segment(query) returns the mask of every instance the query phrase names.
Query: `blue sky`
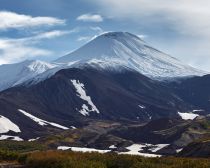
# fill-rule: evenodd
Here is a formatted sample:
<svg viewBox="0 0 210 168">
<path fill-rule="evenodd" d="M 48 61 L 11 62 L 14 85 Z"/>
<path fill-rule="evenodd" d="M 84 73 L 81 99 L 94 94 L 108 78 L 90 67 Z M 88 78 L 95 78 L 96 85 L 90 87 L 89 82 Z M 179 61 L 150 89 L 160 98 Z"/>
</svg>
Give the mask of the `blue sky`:
<svg viewBox="0 0 210 168">
<path fill-rule="evenodd" d="M 210 3 L 206 0 L 175 0 L 122 0 L 120 1 L 106 0 L 20 0 L 16 1 L 12 0 L 0 0 L 0 64 L 18 62 L 27 59 L 38 59 L 50 61 L 68 53 L 84 44 L 93 37 L 107 31 L 127 31 L 140 36 L 148 43 L 152 45 L 156 48 L 165 52 L 185 62 L 203 70 L 210 71 L 210 9 Z"/>
</svg>

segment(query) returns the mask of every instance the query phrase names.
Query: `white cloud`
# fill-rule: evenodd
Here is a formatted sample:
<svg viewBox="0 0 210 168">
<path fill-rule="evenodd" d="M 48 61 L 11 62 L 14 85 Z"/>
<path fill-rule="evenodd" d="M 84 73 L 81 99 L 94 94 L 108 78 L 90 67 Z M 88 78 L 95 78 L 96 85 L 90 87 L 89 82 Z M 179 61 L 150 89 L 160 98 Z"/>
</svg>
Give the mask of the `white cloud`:
<svg viewBox="0 0 210 168">
<path fill-rule="evenodd" d="M 178 31 L 182 34 L 186 34 L 194 36 L 195 35 L 206 35 L 210 36 L 210 1 L 204 0 L 174 0 L 123 0 L 119 1 L 107 0 L 88 0 L 95 3 L 101 6 L 101 10 L 108 16 L 115 18 L 124 18 L 138 21 L 139 23 L 144 22 L 144 24 L 150 23 L 151 24 L 156 24 L 167 23 L 170 28 Z"/>
<path fill-rule="evenodd" d="M 0 43 L 7 43 L 3 46 L 5 47 L 0 47 L 0 54 L 1 52 L 0 60 L 0 64 L 6 64 L 16 62 L 18 62 L 24 59 L 28 58 L 32 58 L 38 56 L 46 56 L 52 54 L 52 52 L 48 50 L 42 49 L 36 47 L 30 46 L 25 45 L 16 43 L 10 43 L 3 41 L 5 40 L 0 40 Z"/>
<path fill-rule="evenodd" d="M 86 42 L 91 40 L 92 38 L 92 36 L 79 36 L 77 39 L 77 41 L 82 42 L 80 41 L 85 41 Z"/>
<path fill-rule="evenodd" d="M 43 17 L 41 16 L 37 17 L 33 17 L 29 15 L 19 14 L 13 12 L 5 11 L 0 11 L 0 30 L 6 30 L 12 28 L 18 29 L 21 28 L 28 28 L 40 26 L 47 26 L 60 25 L 65 24 L 65 20 L 60 19 L 52 17 Z"/>
<path fill-rule="evenodd" d="M 97 26 L 95 27 L 90 27 L 90 29 L 97 32 L 97 34 L 101 34 L 105 32 L 104 31 L 101 27 Z"/>
<path fill-rule="evenodd" d="M 65 31 L 55 30 L 54 31 L 46 32 L 42 33 L 37 36 L 36 35 L 36 39 L 39 39 L 48 38 L 48 39 L 61 36 L 67 34 L 69 34 L 69 31 Z"/>
<path fill-rule="evenodd" d="M 136 33 L 139 30 L 144 33 L 148 34 L 147 40 L 153 43 L 157 48 L 162 49 L 170 54 L 177 57 L 187 63 L 189 63 L 197 67 L 210 71 L 210 51 L 209 47 L 210 31 L 210 1 L 206 0 L 137 0 L 122 0 L 118 1 L 108 0 L 88 0 L 94 4 L 92 5 L 97 5 L 97 7 L 103 15 L 109 18 L 116 19 L 120 21 L 124 21 L 129 24 L 133 22 L 137 28 Z"/>
<path fill-rule="evenodd" d="M 49 39 L 54 38 L 68 34 L 74 33 L 77 32 L 77 29 L 73 29 L 71 30 L 56 30 L 45 32 L 40 33 L 37 35 L 30 37 L 20 39 L 18 40 L 25 41 L 35 41 L 45 39 Z"/>
<path fill-rule="evenodd" d="M 4 64 L 9 63 L 18 62 L 25 59 L 37 57 L 35 56 L 48 56 L 52 54 L 52 51 L 51 51 L 37 47 L 35 44 L 40 42 L 41 40 L 46 39 L 50 39 L 67 34 L 75 32 L 74 28 L 73 30 L 67 31 L 63 31 L 57 30 L 41 33 L 34 36 L 23 38 L 16 39 L 6 38 L 0 38 L 0 64 Z"/>
<path fill-rule="evenodd" d="M 103 21 L 103 17 L 101 15 L 95 14 L 85 14 L 78 16 L 76 20 L 80 21 L 89 22 L 102 22 Z"/>
<path fill-rule="evenodd" d="M 77 39 L 77 41 L 82 42 L 88 42 L 92 40 L 98 36 L 104 33 L 104 31 L 101 27 L 97 26 L 93 27 L 89 27 L 89 29 L 90 29 L 92 33 L 91 34 L 93 33 L 93 35 L 79 36 Z"/>
</svg>

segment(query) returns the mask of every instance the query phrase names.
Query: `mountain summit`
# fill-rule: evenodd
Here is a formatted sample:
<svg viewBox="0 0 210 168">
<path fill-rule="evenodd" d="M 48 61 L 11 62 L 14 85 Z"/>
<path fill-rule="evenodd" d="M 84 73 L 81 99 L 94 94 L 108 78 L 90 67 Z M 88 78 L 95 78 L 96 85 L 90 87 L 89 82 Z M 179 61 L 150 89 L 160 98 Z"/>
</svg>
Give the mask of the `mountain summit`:
<svg viewBox="0 0 210 168">
<path fill-rule="evenodd" d="M 138 72 L 150 78 L 162 80 L 168 78 L 184 77 L 195 76 L 201 76 L 205 74 L 205 73 L 190 66 L 182 63 L 178 60 L 150 46 L 145 42 L 137 36 L 127 32 L 109 32 L 101 35 L 95 38 L 83 46 L 73 52 L 58 59 L 50 63 L 45 62 L 41 61 L 31 61 L 27 60 L 19 63 L 13 64 L 6 64 L 0 66 L 0 91 L 15 86 L 19 85 L 23 83 L 30 83 L 34 84 L 44 80 L 50 77 L 60 70 L 62 69 L 77 68 L 83 69 L 85 67 L 89 67 L 94 68 L 97 70 L 109 70 L 113 71 L 130 70 Z"/>
<path fill-rule="evenodd" d="M 203 75 L 203 72 L 192 67 L 184 64 L 175 58 L 168 55 L 150 46 L 145 42 L 137 36 L 127 32 L 109 32 L 101 35 L 97 37 L 85 45 L 71 53 L 56 60 L 55 62 L 60 63 L 68 63 L 73 66 L 85 64 L 101 68 L 111 68 L 117 69 L 120 67 L 128 68 L 139 72 L 149 77 L 157 78 L 160 77 L 179 77 L 190 76 Z"/>
</svg>

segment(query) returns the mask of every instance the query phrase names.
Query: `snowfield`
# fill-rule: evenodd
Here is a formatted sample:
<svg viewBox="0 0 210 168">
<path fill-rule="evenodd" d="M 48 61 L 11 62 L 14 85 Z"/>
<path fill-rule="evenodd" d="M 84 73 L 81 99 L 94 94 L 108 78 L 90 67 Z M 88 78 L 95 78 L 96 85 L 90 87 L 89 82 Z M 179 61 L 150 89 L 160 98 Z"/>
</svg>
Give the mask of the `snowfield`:
<svg viewBox="0 0 210 168">
<path fill-rule="evenodd" d="M 81 84 L 79 80 L 71 80 L 71 81 L 75 88 L 77 92 L 79 97 L 83 100 L 86 101 L 91 108 L 91 109 L 85 104 L 82 105 L 82 109 L 78 111 L 83 115 L 86 116 L 90 115 L 89 114 L 89 112 L 93 112 L 100 113 L 99 111 L 92 101 L 90 96 L 87 96 L 84 85 L 82 82 Z"/>
<path fill-rule="evenodd" d="M 20 128 L 15 124 L 7 118 L 3 116 L 0 115 L 0 133 L 6 133 L 10 131 L 17 132 L 15 133 L 21 132 Z"/>
<path fill-rule="evenodd" d="M 91 148 L 77 147 L 72 147 L 64 146 L 60 146 L 56 149 L 61 150 L 70 150 L 78 152 L 91 152 L 106 153 L 112 151 L 110 150 L 102 150 Z"/>
<path fill-rule="evenodd" d="M 170 144 L 158 144 L 154 145 L 150 144 L 133 144 L 130 146 L 126 147 L 126 149 L 130 150 L 127 152 L 121 152 L 118 154 L 123 154 L 138 155 L 146 157 L 161 157 L 161 155 L 155 154 L 146 153 L 142 152 L 143 150 L 143 148 L 148 147 L 150 151 L 155 153 L 156 152 L 161 149 L 169 145 Z"/>
<path fill-rule="evenodd" d="M 35 138 L 34 138 L 27 140 L 30 142 L 36 141 L 37 140 L 41 138 L 39 137 Z"/>
<path fill-rule="evenodd" d="M 68 128 L 66 127 L 56 123 L 46 121 L 38 118 L 34 116 L 29 113 L 26 112 L 26 111 L 19 109 L 17 110 L 20 112 L 31 119 L 37 123 L 42 126 L 50 125 L 58 128 L 66 130 L 70 128 Z"/>
<path fill-rule="evenodd" d="M 178 153 L 182 151 L 184 149 L 182 148 L 178 149 L 175 151 Z"/>
<path fill-rule="evenodd" d="M 197 110 L 193 110 L 193 112 L 202 112 L 206 110 L 201 109 L 195 109 Z"/>
<path fill-rule="evenodd" d="M 193 120 L 200 115 L 197 114 L 191 113 L 186 113 L 178 112 L 179 116 L 184 120 Z"/>
<path fill-rule="evenodd" d="M 114 145 L 112 145 L 108 148 L 111 149 L 115 149 L 118 148 Z"/>
<path fill-rule="evenodd" d="M 0 140 L 8 140 L 19 141 L 23 141 L 23 139 L 17 136 L 4 135 L 0 135 Z"/>
<path fill-rule="evenodd" d="M 161 155 L 155 154 L 155 153 L 156 152 L 161 149 L 169 145 L 170 144 L 158 144 L 154 145 L 150 144 L 134 144 L 125 148 L 129 150 L 128 152 L 116 152 L 119 154 L 137 155 L 138 155 L 146 157 L 161 157 Z M 112 145 L 108 148 L 111 150 L 102 150 L 92 148 L 78 147 L 60 146 L 57 147 L 58 150 L 70 150 L 78 152 L 93 152 L 104 153 L 111 152 L 112 150 L 118 148 L 114 145 Z M 148 147 L 151 152 L 154 152 L 154 153 L 144 153 L 142 152 L 144 147 Z"/>
<path fill-rule="evenodd" d="M 156 145 L 152 146 L 154 145 L 149 145 L 153 147 L 152 148 L 148 150 L 150 150 L 150 151 L 155 153 L 156 152 L 170 145 L 168 144 L 158 144 Z"/>
</svg>

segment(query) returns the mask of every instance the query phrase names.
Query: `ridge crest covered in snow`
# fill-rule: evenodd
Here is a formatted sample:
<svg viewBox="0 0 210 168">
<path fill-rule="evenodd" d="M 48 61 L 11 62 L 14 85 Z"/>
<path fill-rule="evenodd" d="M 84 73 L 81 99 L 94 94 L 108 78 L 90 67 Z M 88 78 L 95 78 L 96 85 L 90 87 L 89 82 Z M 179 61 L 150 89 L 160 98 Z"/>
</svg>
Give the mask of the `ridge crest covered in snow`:
<svg viewBox="0 0 210 168">
<path fill-rule="evenodd" d="M 205 73 L 192 67 L 184 64 L 175 58 L 168 55 L 150 46 L 145 42 L 137 36 L 126 32 L 109 32 L 101 35 L 97 37 L 85 45 L 71 53 L 58 59 L 53 62 L 58 63 L 64 63 L 62 64 L 77 62 L 71 65 L 71 67 L 77 66 L 83 64 L 88 64 L 93 67 L 107 68 L 116 67 L 123 67 L 135 70 L 149 77 L 156 78 L 178 77 L 202 75 Z"/>
<path fill-rule="evenodd" d="M 33 84 L 41 81 L 53 75 L 58 71 L 62 69 L 74 68 L 81 68 L 89 66 L 100 70 L 103 69 L 113 71 L 120 71 L 124 69 L 127 69 L 139 72 L 148 77 L 158 79 L 193 76 L 201 76 L 207 73 L 189 66 L 182 63 L 178 60 L 150 46 L 145 42 L 137 36 L 127 32 L 109 32 L 101 35 L 95 38 L 83 46 L 69 54 L 62 57 L 50 63 L 35 60 L 27 60 L 19 63 L 11 64 L 0 65 L 0 91 L 4 90 L 11 87 L 16 86 L 20 84 L 29 82 Z"/>
</svg>

